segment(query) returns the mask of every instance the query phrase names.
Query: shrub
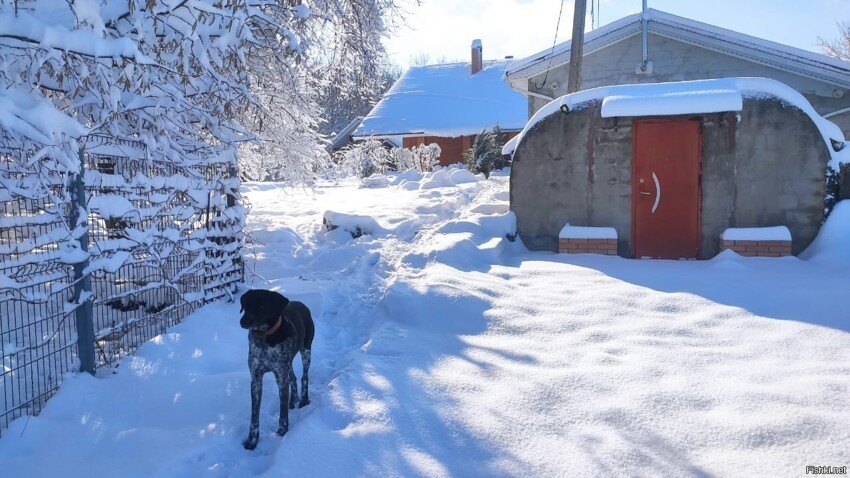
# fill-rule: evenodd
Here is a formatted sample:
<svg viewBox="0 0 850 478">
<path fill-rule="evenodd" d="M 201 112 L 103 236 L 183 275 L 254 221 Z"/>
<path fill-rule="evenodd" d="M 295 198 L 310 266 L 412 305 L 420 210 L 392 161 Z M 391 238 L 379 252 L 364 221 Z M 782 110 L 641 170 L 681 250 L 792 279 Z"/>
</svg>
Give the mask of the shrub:
<svg viewBox="0 0 850 478">
<path fill-rule="evenodd" d="M 354 143 L 338 151 L 334 156 L 337 169 L 345 176 L 353 175 L 362 178 L 370 176 L 377 173 L 382 174 L 387 171 L 390 165 L 388 152 L 380 141 L 371 139 L 360 142 Z"/>
<path fill-rule="evenodd" d="M 402 171 L 414 169 L 420 172 L 430 172 L 439 164 L 439 160 L 441 149 L 438 144 L 433 144 L 415 146 L 409 149 L 397 149 L 391 150 L 392 157 L 391 161 L 396 171 Z"/>
<path fill-rule="evenodd" d="M 344 176 L 354 175 L 363 178 L 376 174 L 384 174 L 390 170 L 403 171 L 410 169 L 415 169 L 420 172 L 430 172 L 437 165 L 441 150 L 437 144 L 421 145 L 409 149 L 397 148 L 386 149 L 379 140 L 370 139 L 352 144 L 334 154 L 334 160 L 337 170 Z"/>
</svg>

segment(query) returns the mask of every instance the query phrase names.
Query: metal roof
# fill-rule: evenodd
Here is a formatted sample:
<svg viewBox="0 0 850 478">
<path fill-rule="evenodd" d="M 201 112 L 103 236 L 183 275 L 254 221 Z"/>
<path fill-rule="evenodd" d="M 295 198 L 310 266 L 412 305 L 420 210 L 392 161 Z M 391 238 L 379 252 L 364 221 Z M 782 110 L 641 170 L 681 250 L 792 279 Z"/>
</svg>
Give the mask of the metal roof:
<svg viewBox="0 0 850 478">
<path fill-rule="evenodd" d="M 725 54 L 845 88 L 850 88 L 850 62 L 725 29 L 653 9 L 646 10 L 648 32 Z M 527 79 L 549 70 L 569 63 L 571 40 L 512 63 L 505 71 L 505 79 L 516 89 L 526 91 Z M 621 19 L 585 34 L 583 53 L 587 55 L 630 37 L 641 34 L 641 14 L 639 13 Z"/>
</svg>

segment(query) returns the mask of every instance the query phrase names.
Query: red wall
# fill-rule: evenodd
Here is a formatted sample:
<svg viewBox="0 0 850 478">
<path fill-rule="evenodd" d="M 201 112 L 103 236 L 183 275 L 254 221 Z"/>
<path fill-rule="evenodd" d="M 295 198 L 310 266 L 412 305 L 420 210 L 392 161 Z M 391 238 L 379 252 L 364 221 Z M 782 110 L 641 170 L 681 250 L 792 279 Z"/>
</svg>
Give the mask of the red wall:
<svg viewBox="0 0 850 478">
<path fill-rule="evenodd" d="M 407 137 L 403 138 L 403 147 L 408 148 L 425 144 L 437 143 L 441 149 L 439 164 L 443 166 L 464 162 L 463 154 L 471 148 L 476 135 L 469 135 L 455 138 L 450 138 L 430 136 L 412 137 Z M 518 134 L 518 132 L 503 133 L 501 140 L 502 144 L 509 140 Z"/>
</svg>

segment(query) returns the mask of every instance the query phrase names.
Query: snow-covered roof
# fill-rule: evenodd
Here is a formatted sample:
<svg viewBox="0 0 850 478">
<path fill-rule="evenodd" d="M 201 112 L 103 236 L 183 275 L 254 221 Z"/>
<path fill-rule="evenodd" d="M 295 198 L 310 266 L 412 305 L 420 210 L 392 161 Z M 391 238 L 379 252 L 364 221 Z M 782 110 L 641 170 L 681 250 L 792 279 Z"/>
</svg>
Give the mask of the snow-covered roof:
<svg viewBox="0 0 850 478">
<path fill-rule="evenodd" d="M 796 74 L 826 82 L 841 87 L 850 88 L 850 63 L 827 56 L 747 35 L 653 9 L 646 9 L 647 27 L 649 32 Z M 553 68 L 569 63 L 571 41 L 567 41 L 515 62 L 506 69 L 505 78 L 517 89 L 526 91 L 528 83 L 524 80 Z M 584 39 L 583 54 L 587 55 L 630 37 L 641 34 L 641 14 L 639 13 L 621 19 L 585 34 Z"/>
<path fill-rule="evenodd" d="M 601 112 L 601 117 L 628 117 L 711 113 L 742 110 L 743 98 L 741 91 L 724 81 L 707 83 L 699 80 L 698 82 L 682 82 L 647 84 L 640 87 L 619 88 L 603 98 Z"/>
<path fill-rule="evenodd" d="M 503 146 L 502 154 L 512 154 L 524 135 L 536 124 L 552 114 L 560 114 L 564 105 L 569 111 L 583 108 L 590 101 L 602 101 L 602 117 L 628 117 L 697 114 L 731 111 L 741 111 L 743 98 L 777 98 L 799 109 L 810 117 L 819 130 L 832 156 L 831 168 L 838 171 L 838 163 L 850 162 L 850 147 L 837 152 L 831 143 L 844 143 L 844 135 L 840 128 L 817 113 L 806 98 L 792 88 L 776 80 L 765 78 L 725 78 L 719 79 L 658 83 L 604 86 L 581 91 L 563 96 L 552 101 L 536 112 L 517 136 Z"/>
<path fill-rule="evenodd" d="M 504 130 L 520 130 L 527 120 L 527 101 L 523 96 L 509 87 L 502 79 L 508 61 L 486 61 L 481 71 L 472 76 L 469 63 L 461 63 L 414 67 L 409 68 L 366 117 L 352 135 L 356 138 L 372 136 L 431 136 L 454 137 L 479 133 L 484 128 L 490 128 L 497 124 Z"/>
</svg>

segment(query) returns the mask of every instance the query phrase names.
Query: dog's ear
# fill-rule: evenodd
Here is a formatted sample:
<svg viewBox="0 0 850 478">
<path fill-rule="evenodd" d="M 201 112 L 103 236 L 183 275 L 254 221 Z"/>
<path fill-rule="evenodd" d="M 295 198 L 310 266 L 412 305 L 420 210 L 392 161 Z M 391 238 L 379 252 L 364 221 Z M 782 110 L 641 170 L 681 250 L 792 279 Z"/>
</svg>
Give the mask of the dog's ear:
<svg viewBox="0 0 850 478">
<path fill-rule="evenodd" d="M 288 305 L 289 301 L 290 300 L 281 294 L 278 294 L 276 298 L 277 299 L 276 308 L 282 312 Z"/>
<path fill-rule="evenodd" d="M 246 295 L 251 291 L 247 291 L 245 295 L 244 293 L 240 299 L 240 313 L 244 312 L 246 300 Z"/>
</svg>

